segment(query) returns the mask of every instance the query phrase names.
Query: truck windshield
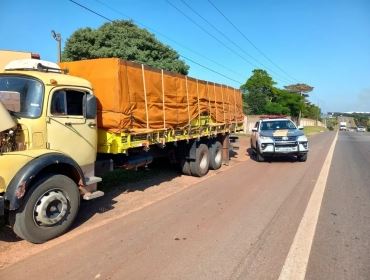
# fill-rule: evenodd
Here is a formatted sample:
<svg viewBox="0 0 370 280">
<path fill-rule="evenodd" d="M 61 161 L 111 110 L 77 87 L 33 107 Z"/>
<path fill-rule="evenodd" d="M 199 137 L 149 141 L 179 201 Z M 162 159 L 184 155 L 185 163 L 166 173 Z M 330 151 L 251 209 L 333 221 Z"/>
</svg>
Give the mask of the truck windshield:
<svg viewBox="0 0 370 280">
<path fill-rule="evenodd" d="M 0 100 L 12 115 L 15 115 L 16 117 L 35 118 L 39 117 L 41 115 L 43 95 L 44 89 L 43 84 L 39 81 L 35 79 L 27 77 L 17 76 L 5 76 L 0 76 Z"/>
<path fill-rule="evenodd" d="M 296 127 L 292 122 L 287 120 L 282 120 L 284 121 L 263 121 L 261 124 L 261 129 L 262 131 L 269 130 L 289 129 L 296 129 Z"/>
</svg>

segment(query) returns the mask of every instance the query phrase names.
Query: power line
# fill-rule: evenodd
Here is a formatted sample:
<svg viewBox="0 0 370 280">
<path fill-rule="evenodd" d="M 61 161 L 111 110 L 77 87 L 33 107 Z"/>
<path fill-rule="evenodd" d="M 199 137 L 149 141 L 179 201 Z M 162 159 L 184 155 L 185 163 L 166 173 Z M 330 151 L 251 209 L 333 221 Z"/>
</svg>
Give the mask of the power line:
<svg viewBox="0 0 370 280">
<path fill-rule="evenodd" d="M 194 9 L 187 3 L 183 0 L 179 0 L 195 14 L 199 17 L 220 34 L 229 42 L 233 45 L 243 53 L 252 59 L 257 63 L 261 65 L 266 69 L 278 76 L 287 81 L 287 80 L 278 73 L 261 62 L 247 52 L 228 36 L 223 32 L 220 30 L 213 24 L 199 13 Z"/>
<path fill-rule="evenodd" d="M 228 71 L 233 73 L 241 77 L 243 76 L 243 75 L 228 67 L 210 58 L 209 58 L 202 54 L 186 46 L 171 38 L 157 30 L 150 27 L 136 20 L 134 21 L 133 19 L 133 22 L 157 34 L 183 48 L 203 58 L 204 59 L 209 61 Z M 129 16 L 114 8 L 99 0 L 94 0 L 109 9 L 127 18 L 131 18 Z"/>
<path fill-rule="evenodd" d="M 272 64 L 289 77 L 295 81 L 298 82 L 298 80 L 293 77 L 278 65 L 274 62 L 261 50 L 239 29 L 229 18 L 224 15 L 221 10 L 216 7 L 210 0 L 206 0 L 224 17 L 225 20 L 229 22 L 229 24 L 233 26 L 235 30 L 237 30 L 240 35 L 247 41 L 249 42 L 251 46 L 252 46 L 266 59 Z"/>
<path fill-rule="evenodd" d="M 197 23 L 197 22 L 192 19 L 168 0 L 165 1 L 170 5 L 185 17 L 200 29 L 218 42 L 223 46 L 233 53 L 238 56 L 250 65 L 257 68 L 259 67 L 242 56 L 234 50 L 228 46 L 223 42 L 220 40 L 215 36 L 209 32 L 204 28 Z"/>
<path fill-rule="evenodd" d="M 241 55 L 233 49 L 228 46 L 223 42 L 207 30 L 201 26 L 195 21 L 181 10 L 168 0 L 165 1 L 170 5 L 185 17 L 200 29 L 214 39 L 224 47 L 243 60 L 253 67 L 256 68 L 260 68 L 259 66 L 251 62 L 243 56 Z M 286 82 L 290 83 L 288 80 L 284 79 L 279 79 L 278 77 L 278 81 L 279 80 L 286 83 Z"/>
<path fill-rule="evenodd" d="M 239 81 L 238 81 L 223 74 L 210 68 L 199 63 L 189 58 L 182 55 L 179 55 L 182 57 L 187 60 L 191 61 L 192 63 L 197 64 L 197 65 L 202 67 L 212 72 L 224 77 L 241 85 L 243 83 Z"/>
<path fill-rule="evenodd" d="M 230 80 L 240 84 L 242 84 L 242 82 L 238 81 L 223 74 L 210 68 L 199 63 L 194 60 L 189 58 L 182 55 L 179 56 L 182 57 L 187 60 L 191 61 L 191 62 L 200 66 L 206 69 L 223 77 Z M 77 2 L 73 0 L 67 0 L 92 13 L 111 22 L 113 22 L 114 21 L 97 12 Z"/>
<path fill-rule="evenodd" d="M 83 8 L 84 9 L 85 9 L 96 15 L 98 15 L 98 16 L 103 18 L 111 22 L 113 22 L 112 20 L 96 12 L 81 4 L 75 1 L 71 0 L 68 0 L 71 2 Z"/>
</svg>

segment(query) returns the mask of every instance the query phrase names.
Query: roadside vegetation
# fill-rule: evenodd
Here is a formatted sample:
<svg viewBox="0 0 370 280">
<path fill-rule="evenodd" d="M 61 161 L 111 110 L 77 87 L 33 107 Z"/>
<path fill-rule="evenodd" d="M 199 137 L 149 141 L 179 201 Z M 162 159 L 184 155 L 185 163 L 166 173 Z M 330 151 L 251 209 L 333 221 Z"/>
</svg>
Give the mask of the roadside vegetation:
<svg viewBox="0 0 370 280">
<path fill-rule="evenodd" d="M 307 93 L 313 90 L 313 87 L 305 84 L 297 84 L 285 86 L 284 89 L 275 87 L 276 83 L 268 73 L 267 71 L 260 69 L 256 69 L 252 71 L 252 76 L 240 87 L 243 93 L 244 109 L 244 113 L 252 115 L 283 115 L 290 116 L 294 119 L 298 119 L 300 117 L 304 117 L 314 119 L 320 119 L 321 112 L 319 107 L 310 103 L 306 99 Z"/>
<path fill-rule="evenodd" d="M 323 127 L 317 126 L 307 126 L 305 127 L 304 128 L 304 132 L 306 136 L 311 136 L 328 130 L 328 129 Z"/>
<path fill-rule="evenodd" d="M 173 49 L 169 46 L 162 43 L 151 33 L 144 29 L 140 28 L 130 21 L 121 20 L 117 20 L 112 22 L 106 23 L 97 29 L 89 28 L 82 28 L 75 31 L 67 40 L 62 55 L 62 61 L 69 61 L 100 58 L 110 58 L 114 57 L 145 64 L 149 66 L 166 70 L 186 75 L 190 67 L 184 61 L 180 59 L 180 55 Z"/>
</svg>

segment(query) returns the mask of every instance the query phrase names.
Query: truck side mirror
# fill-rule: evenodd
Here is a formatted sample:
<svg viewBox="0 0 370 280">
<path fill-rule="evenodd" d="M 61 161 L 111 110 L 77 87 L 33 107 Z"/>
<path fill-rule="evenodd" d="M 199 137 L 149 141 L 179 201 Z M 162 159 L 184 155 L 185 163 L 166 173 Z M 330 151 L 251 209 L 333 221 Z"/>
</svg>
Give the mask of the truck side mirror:
<svg viewBox="0 0 370 280">
<path fill-rule="evenodd" d="M 84 97 L 85 119 L 95 119 L 97 114 L 97 101 L 96 97 L 91 94 L 86 94 Z"/>
<path fill-rule="evenodd" d="M 252 132 L 257 132 L 259 130 L 256 128 L 252 128 Z"/>
<path fill-rule="evenodd" d="M 305 127 L 301 125 L 299 126 L 298 127 L 299 130 L 303 130 L 304 128 Z"/>
</svg>

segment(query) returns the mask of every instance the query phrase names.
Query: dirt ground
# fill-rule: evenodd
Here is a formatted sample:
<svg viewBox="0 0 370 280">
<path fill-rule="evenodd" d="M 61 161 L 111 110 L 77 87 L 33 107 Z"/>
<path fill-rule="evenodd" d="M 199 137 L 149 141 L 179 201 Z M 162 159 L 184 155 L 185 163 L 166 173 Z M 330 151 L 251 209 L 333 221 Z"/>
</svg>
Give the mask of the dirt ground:
<svg viewBox="0 0 370 280">
<path fill-rule="evenodd" d="M 111 191 L 103 197 L 93 201 L 88 202 L 82 201 L 79 215 L 72 229 L 67 233 L 62 236 L 43 244 L 36 245 L 20 239 L 14 234 L 10 228 L 4 228 L 0 229 L 0 270 L 10 265 L 20 261 L 43 250 L 77 237 L 83 233 L 108 224 L 120 218 L 166 198 L 209 178 L 223 172 L 228 169 L 236 165 L 249 159 L 247 150 L 249 147 L 249 137 L 245 136 L 240 136 L 238 142 L 232 145 L 238 148 L 231 152 L 231 160 L 228 166 L 224 166 L 220 169 L 216 171 L 210 171 L 206 176 L 199 178 L 181 175 L 176 171 L 165 166 L 155 166 L 161 170 L 158 176 L 128 184 L 122 183 L 122 185 Z"/>
</svg>

